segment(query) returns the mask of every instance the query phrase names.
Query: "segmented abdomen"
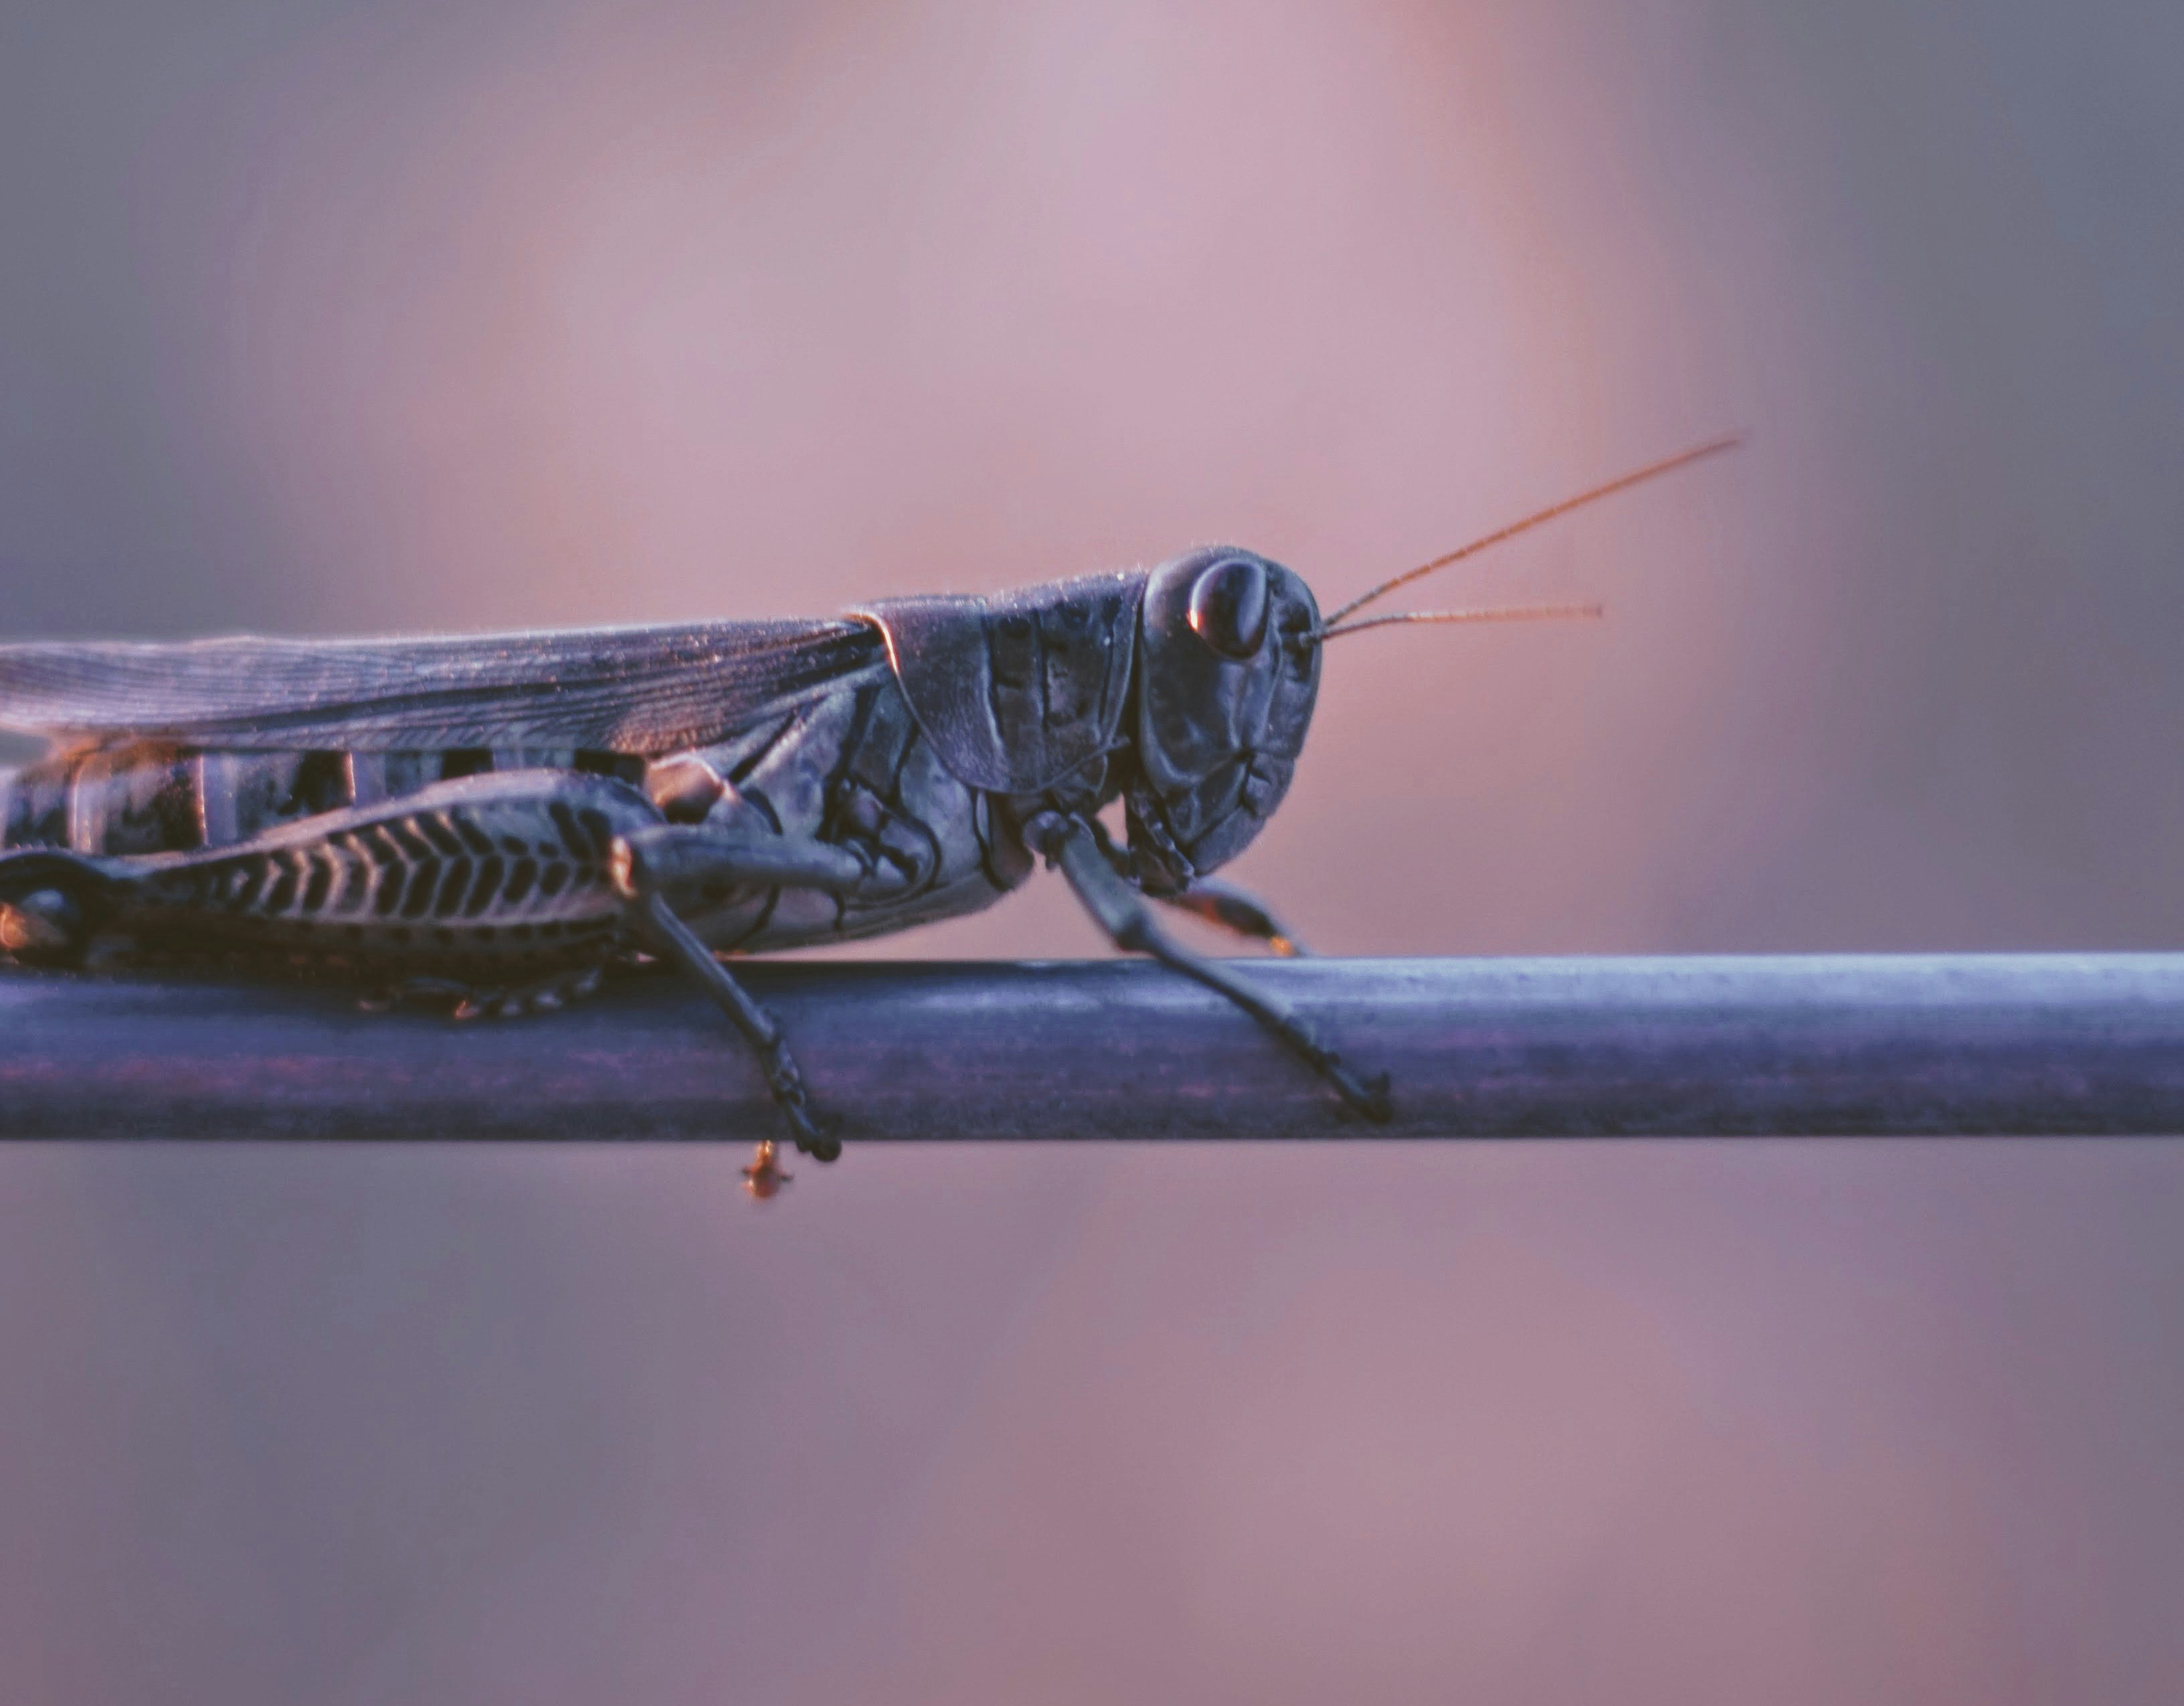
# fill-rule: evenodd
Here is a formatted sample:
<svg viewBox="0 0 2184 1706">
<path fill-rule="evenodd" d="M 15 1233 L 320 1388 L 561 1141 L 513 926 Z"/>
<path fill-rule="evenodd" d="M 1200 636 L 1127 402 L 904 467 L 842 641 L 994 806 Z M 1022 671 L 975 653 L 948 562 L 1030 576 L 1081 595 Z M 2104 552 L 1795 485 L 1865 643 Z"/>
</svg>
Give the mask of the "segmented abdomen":
<svg viewBox="0 0 2184 1706">
<path fill-rule="evenodd" d="M 53 847 L 94 856 L 127 856 L 217 849 L 317 814 L 399 800 L 441 780 L 520 769 L 548 768 L 637 780 L 644 773 L 644 760 L 623 755 L 566 750 L 463 749 L 424 751 L 354 752 L 343 750 L 198 750 L 158 743 L 137 742 L 77 750 L 0 775 L 0 848 Z"/>
</svg>

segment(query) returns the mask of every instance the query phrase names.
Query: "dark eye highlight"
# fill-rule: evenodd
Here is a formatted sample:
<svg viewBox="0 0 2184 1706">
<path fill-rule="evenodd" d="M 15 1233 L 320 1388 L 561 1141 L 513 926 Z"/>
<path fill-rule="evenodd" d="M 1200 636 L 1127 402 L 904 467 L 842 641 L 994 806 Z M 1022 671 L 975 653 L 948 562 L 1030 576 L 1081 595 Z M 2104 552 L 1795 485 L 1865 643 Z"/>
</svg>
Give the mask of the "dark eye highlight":
<svg viewBox="0 0 2184 1706">
<path fill-rule="evenodd" d="M 1248 660 L 1257 654 L 1264 638 L 1269 609 L 1265 566 L 1251 559 L 1238 557 L 1218 560 L 1200 574 L 1193 585 L 1188 605 L 1188 621 L 1192 630 L 1213 650 L 1233 660 Z"/>
</svg>

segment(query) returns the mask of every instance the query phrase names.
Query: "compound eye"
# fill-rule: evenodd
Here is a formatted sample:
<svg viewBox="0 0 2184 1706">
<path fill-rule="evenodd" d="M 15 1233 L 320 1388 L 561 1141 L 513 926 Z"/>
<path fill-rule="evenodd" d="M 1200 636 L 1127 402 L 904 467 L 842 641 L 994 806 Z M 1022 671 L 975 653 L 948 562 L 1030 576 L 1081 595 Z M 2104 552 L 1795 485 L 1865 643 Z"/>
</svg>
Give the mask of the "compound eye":
<svg viewBox="0 0 2184 1706">
<path fill-rule="evenodd" d="M 1240 556 L 1217 561 L 1201 573 L 1193 585 L 1188 605 L 1188 620 L 1191 628 L 1212 650 L 1240 661 L 1256 656 L 1263 640 L 1268 620 L 1268 599 L 1264 565 Z"/>
</svg>

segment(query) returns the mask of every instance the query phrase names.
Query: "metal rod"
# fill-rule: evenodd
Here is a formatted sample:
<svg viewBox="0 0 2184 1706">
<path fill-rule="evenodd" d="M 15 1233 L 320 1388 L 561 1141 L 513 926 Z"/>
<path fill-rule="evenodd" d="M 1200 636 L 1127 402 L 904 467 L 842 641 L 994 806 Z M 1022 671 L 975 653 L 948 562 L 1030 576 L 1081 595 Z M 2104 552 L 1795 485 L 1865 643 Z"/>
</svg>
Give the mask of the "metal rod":
<svg viewBox="0 0 2184 1706">
<path fill-rule="evenodd" d="M 1395 1123 L 1377 1127 L 1352 1114 L 1241 1012 L 1187 980 L 1145 962 L 738 962 L 738 974 L 783 1024 L 823 1118 L 847 1140 L 1491 1138 L 1977 1134 L 2133 1135 L 2184 1132 L 2184 954 L 1252 962 L 1240 967 L 1323 1024 L 1350 1060 L 1393 1073 Z M 749 1140 L 784 1134 L 755 1060 L 699 992 L 667 976 L 634 973 L 579 1006 L 547 1016 L 459 1024 L 426 1014 L 364 1014 L 339 990 L 14 973 L 0 974 L 0 1138 Z"/>
</svg>

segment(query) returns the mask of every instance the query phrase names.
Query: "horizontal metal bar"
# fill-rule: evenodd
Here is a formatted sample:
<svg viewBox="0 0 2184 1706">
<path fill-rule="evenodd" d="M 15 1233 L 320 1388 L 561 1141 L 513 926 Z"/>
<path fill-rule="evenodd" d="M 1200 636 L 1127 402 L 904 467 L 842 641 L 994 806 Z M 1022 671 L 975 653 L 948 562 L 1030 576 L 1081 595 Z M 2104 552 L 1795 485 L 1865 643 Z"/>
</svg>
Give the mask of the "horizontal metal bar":
<svg viewBox="0 0 2184 1706">
<path fill-rule="evenodd" d="M 1306 1139 L 1884 1134 L 2151 1134 L 2184 1131 L 2184 954 L 1258 962 L 1247 972 L 1325 1027 L 1350 1059 L 1393 1075 L 1396 1121 L 1375 1126 L 1344 1110 L 1307 1070 L 1225 1001 L 1150 962 L 742 962 L 738 972 L 783 1023 L 823 1116 L 848 1140 Z M 783 1131 L 751 1056 L 702 996 L 671 976 L 637 973 L 561 1013 L 463 1024 L 422 1013 L 365 1014 L 334 989 L 0 973 L 0 1138 L 744 1140 Z"/>
</svg>

